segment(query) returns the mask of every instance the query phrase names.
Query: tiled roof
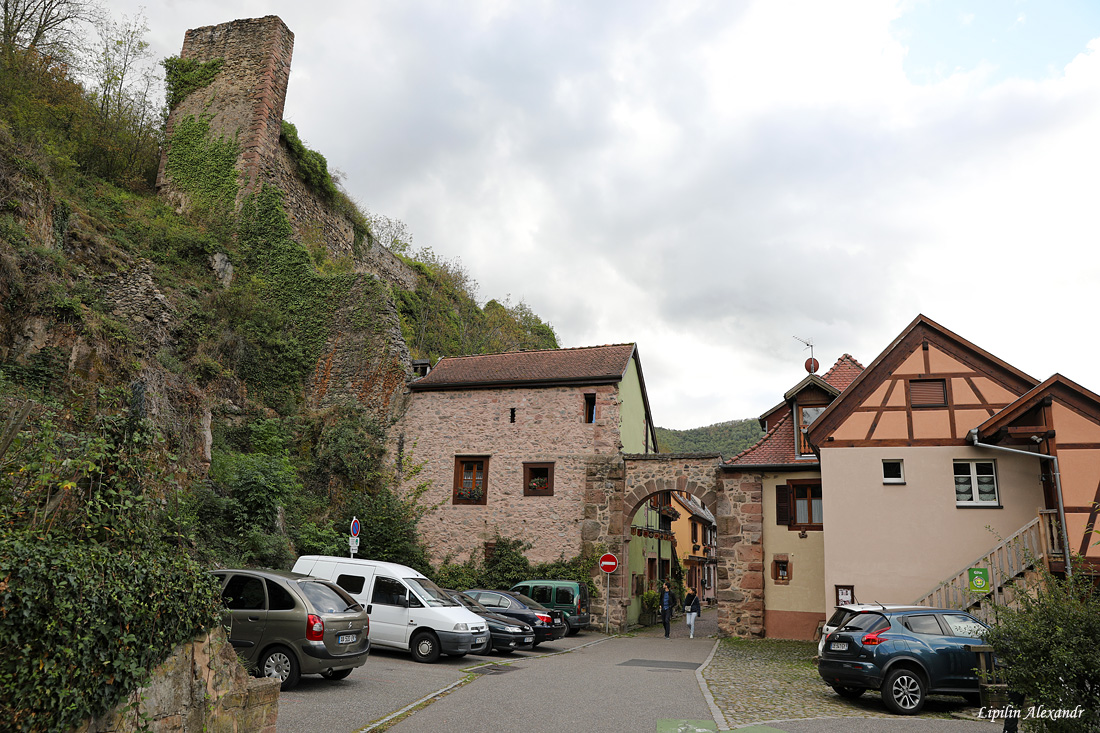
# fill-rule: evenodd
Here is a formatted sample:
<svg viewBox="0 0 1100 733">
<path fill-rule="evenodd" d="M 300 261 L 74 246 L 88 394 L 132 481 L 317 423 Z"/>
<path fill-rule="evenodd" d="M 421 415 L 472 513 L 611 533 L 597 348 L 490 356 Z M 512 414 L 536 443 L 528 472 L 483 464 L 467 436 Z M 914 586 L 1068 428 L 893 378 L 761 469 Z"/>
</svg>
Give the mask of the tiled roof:
<svg viewBox="0 0 1100 733">
<path fill-rule="evenodd" d="M 618 381 L 622 378 L 630 359 L 635 354 L 635 344 L 614 345 L 567 349 L 510 352 L 484 355 L 442 358 L 425 377 L 410 383 L 410 389 L 440 389 L 515 384 L 580 383 L 604 383 Z"/>
<path fill-rule="evenodd" d="M 799 458 L 795 452 L 794 420 L 789 412 L 767 433 L 755 444 L 727 461 L 726 465 L 762 466 L 783 465 L 797 465 L 812 468 L 819 466 L 816 458 Z"/>
<path fill-rule="evenodd" d="M 824 381 L 842 391 L 857 378 L 865 368 L 849 354 L 845 353 L 836 362 L 822 378 Z"/>
<path fill-rule="evenodd" d="M 800 457 L 796 453 L 796 446 L 793 414 L 789 410 L 757 443 L 726 462 L 726 465 L 751 466 L 795 466 L 813 468 L 818 467 L 818 460 Z M 849 354 L 844 354 L 836 362 L 820 379 L 827 384 L 842 392 L 865 368 Z M 789 403 L 785 401 L 770 410 L 764 417 L 770 417 Z M 802 383 L 812 383 L 813 379 L 807 378 Z M 800 383 L 802 387 L 807 385 Z"/>
</svg>

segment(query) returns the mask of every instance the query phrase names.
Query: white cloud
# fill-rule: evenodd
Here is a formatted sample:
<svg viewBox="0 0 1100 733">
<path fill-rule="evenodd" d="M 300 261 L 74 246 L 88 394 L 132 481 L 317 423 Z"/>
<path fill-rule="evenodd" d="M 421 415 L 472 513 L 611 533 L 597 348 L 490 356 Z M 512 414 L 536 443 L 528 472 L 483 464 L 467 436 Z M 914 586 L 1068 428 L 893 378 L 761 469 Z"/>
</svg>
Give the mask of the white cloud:
<svg viewBox="0 0 1100 733">
<path fill-rule="evenodd" d="M 277 12 L 297 35 L 287 113 L 305 140 L 347 174 L 346 185 L 365 207 L 406 220 L 418 243 L 463 260 L 486 298 L 521 297 L 556 328 L 565 346 L 638 340 L 657 422 L 677 429 L 760 414 L 801 378 L 805 354 L 793 335 L 814 338 L 823 367 L 847 351 L 866 364 L 920 311 L 1040 379 L 1057 370 L 1098 391 L 1091 349 L 1078 332 L 1100 269 L 1094 231 L 1100 157 L 1100 42 L 1094 40 L 1058 73 L 994 82 L 992 65 L 980 62 L 915 84 L 903 69 L 908 48 L 922 39 L 910 31 L 902 43 L 891 25 L 909 6 L 878 2 L 611 3 L 411 2 L 381 4 L 200 1 L 159 6 L 148 14 L 161 53 L 177 53 L 186 28 Z M 132 14 L 136 2 L 116 0 L 109 5 Z"/>
</svg>

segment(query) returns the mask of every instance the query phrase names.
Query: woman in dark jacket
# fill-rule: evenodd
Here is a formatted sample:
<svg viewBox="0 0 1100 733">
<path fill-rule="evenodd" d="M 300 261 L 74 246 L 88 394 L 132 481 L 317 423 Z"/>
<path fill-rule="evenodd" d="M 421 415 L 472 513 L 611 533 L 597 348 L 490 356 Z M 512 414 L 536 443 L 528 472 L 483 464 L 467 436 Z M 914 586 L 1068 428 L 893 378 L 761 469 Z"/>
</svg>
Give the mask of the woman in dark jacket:
<svg viewBox="0 0 1100 733">
<path fill-rule="evenodd" d="M 689 638 L 694 638 L 695 621 L 701 611 L 700 604 L 698 597 L 691 586 L 688 586 L 684 601 L 684 605 L 686 620 L 689 630 Z"/>
</svg>

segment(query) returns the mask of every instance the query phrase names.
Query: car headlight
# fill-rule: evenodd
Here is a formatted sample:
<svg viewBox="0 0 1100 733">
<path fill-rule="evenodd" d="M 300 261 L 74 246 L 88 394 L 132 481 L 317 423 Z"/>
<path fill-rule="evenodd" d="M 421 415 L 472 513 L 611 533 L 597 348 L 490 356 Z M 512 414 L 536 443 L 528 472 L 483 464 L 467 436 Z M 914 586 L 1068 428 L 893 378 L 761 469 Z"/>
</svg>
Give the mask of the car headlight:
<svg viewBox="0 0 1100 733">
<path fill-rule="evenodd" d="M 469 629 L 468 624 L 464 623 L 457 623 L 454 627 L 453 631 L 468 631 Z"/>
<path fill-rule="evenodd" d="M 506 632 L 516 634 L 523 633 L 523 629 L 519 627 L 512 626 L 508 626 L 504 628 Z"/>
</svg>

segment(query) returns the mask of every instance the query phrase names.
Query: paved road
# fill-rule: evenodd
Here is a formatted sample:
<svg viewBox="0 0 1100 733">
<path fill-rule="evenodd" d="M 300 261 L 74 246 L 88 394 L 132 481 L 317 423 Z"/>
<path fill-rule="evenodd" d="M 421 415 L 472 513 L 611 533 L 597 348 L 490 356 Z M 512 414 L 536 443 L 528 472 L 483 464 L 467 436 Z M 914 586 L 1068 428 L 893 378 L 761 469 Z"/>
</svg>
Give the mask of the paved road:
<svg viewBox="0 0 1100 733">
<path fill-rule="evenodd" d="M 380 721 L 393 733 L 456 731 L 573 731 L 683 733 L 732 729 L 761 733 L 997 733 L 1001 726 L 945 717 L 965 705 L 955 700 L 930 701 L 930 714 L 916 719 L 889 716 L 873 696 L 853 702 L 839 698 L 806 670 L 804 642 L 717 642 L 714 611 L 701 617 L 695 639 L 688 639 L 682 621 L 673 626 L 673 639 L 665 640 L 660 626 L 611 639 L 593 631 L 541 646 L 535 652 L 486 657 L 444 658 L 432 665 L 418 664 L 407 654 L 378 650 L 346 680 L 331 683 L 318 677 L 305 677 L 296 690 L 281 695 L 277 733 L 353 733 L 371 729 Z"/>
<path fill-rule="evenodd" d="M 436 733 L 455 730 L 477 731 L 487 733 L 523 731 L 570 731 L 631 732 L 656 730 L 658 719 L 700 720 L 713 726 L 713 719 L 694 672 L 705 662 L 714 645 L 713 639 L 666 640 L 662 637 L 637 637 L 603 640 L 565 654 L 520 660 L 508 665 L 503 673 L 486 675 L 450 693 L 447 697 L 417 712 L 389 729 L 393 733 Z"/>
<path fill-rule="evenodd" d="M 294 690 L 280 694 L 277 733 L 352 733 L 447 687 L 466 679 L 468 674 L 465 669 L 488 662 L 506 663 L 516 659 L 567 650 L 606 636 L 587 631 L 579 635 L 540 645 L 534 653 L 518 652 L 508 656 L 468 656 L 461 658 L 442 657 L 434 664 L 415 663 L 409 654 L 374 648 L 366 664 L 352 673 L 346 680 L 332 682 L 315 675 L 304 676 Z"/>
</svg>

